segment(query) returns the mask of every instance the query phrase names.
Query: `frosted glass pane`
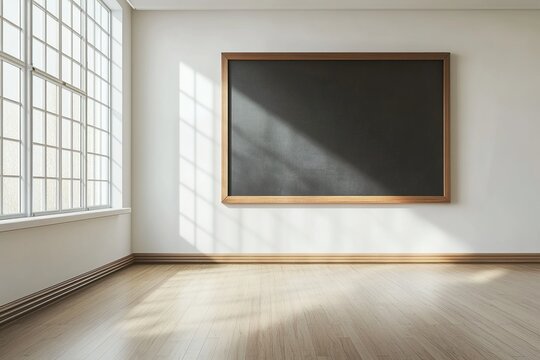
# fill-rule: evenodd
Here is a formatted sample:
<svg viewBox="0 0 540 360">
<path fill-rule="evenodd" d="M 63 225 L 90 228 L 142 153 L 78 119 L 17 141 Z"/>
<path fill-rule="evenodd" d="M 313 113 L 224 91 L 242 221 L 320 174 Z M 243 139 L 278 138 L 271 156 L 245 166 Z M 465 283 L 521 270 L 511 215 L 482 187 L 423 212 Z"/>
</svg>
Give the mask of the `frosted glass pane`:
<svg viewBox="0 0 540 360">
<path fill-rule="evenodd" d="M 105 7 L 101 6 L 101 24 L 104 29 L 108 32 L 109 30 L 109 21 L 110 21 L 109 17 L 109 13 L 106 9 Z"/>
<path fill-rule="evenodd" d="M 46 141 L 47 145 L 56 146 L 58 145 L 57 141 L 58 123 L 58 118 L 55 116 L 48 114 L 47 113 L 46 128 Z"/>
<path fill-rule="evenodd" d="M 58 184 L 56 180 L 47 179 L 46 182 L 46 210 L 49 211 L 57 210 L 58 208 L 57 204 L 58 188 Z"/>
<path fill-rule="evenodd" d="M 99 206 L 101 203 L 101 187 L 99 182 L 95 182 L 94 185 L 94 206 Z"/>
<path fill-rule="evenodd" d="M 62 56 L 62 80 L 66 82 L 71 83 L 72 82 L 71 71 L 71 63 L 70 59 L 64 56 Z"/>
<path fill-rule="evenodd" d="M 87 23 L 87 39 L 90 44 L 94 45 L 95 43 L 95 39 L 94 35 L 95 31 L 95 25 L 93 21 L 89 20 Z"/>
<path fill-rule="evenodd" d="M 63 180 L 62 183 L 62 190 L 61 194 L 62 200 L 62 209 L 68 209 L 72 207 L 71 204 L 71 181 L 69 180 Z"/>
<path fill-rule="evenodd" d="M 3 143 L 2 156 L 3 154 L 3 175 L 9 175 L 20 176 L 20 143 L 14 141 L 4 140 Z"/>
<path fill-rule="evenodd" d="M 46 47 L 46 72 L 55 77 L 59 77 L 59 56 L 58 52 L 50 47 Z"/>
<path fill-rule="evenodd" d="M 81 128 L 79 124 L 77 123 L 73 123 L 73 127 L 72 142 L 73 142 L 72 147 L 74 150 L 81 150 Z"/>
<path fill-rule="evenodd" d="M 87 156 L 87 175 L 88 179 L 95 179 L 95 170 L 94 172 L 95 166 L 95 155 L 89 154 Z"/>
<path fill-rule="evenodd" d="M 33 35 L 42 40 L 45 40 L 45 13 L 38 7 L 34 5 L 33 7 L 32 20 L 33 24 L 32 27 Z"/>
<path fill-rule="evenodd" d="M 73 59 L 74 59 L 80 63 L 81 61 L 81 40 L 78 36 L 74 36 L 73 38 L 72 51 L 73 55 Z"/>
<path fill-rule="evenodd" d="M 100 161 L 101 165 L 101 180 L 108 180 L 109 166 L 108 159 L 105 157 L 101 157 Z"/>
<path fill-rule="evenodd" d="M 60 0 L 46 0 L 46 6 L 47 10 L 57 17 L 58 17 L 59 9 L 59 5 L 58 1 Z"/>
<path fill-rule="evenodd" d="M 21 26 L 21 20 L 20 16 L 21 10 L 20 12 L 21 6 L 21 0 L 4 0 L 3 3 L 3 10 L 2 15 L 7 19 L 18 26 Z"/>
<path fill-rule="evenodd" d="M 81 12 L 77 7 L 73 7 L 73 22 L 72 26 L 74 30 L 78 33 L 81 33 Z"/>
<path fill-rule="evenodd" d="M 79 88 L 81 87 L 81 69 L 79 65 L 77 63 L 73 62 L 73 79 L 72 81 L 73 85 Z"/>
<path fill-rule="evenodd" d="M 5 21 L 3 23 L 3 51 L 17 58 L 21 58 L 21 31 L 17 28 L 10 24 Z"/>
<path fill-rule="evenodd" d="M 33 200 L 33 211 L 36 212 L 40 212 L 45 210 L 44 203 L 44 180 L 42 179 L 34 179 L 33 184 L 33 190 L 32 188 L 33 197 L 32 202 Z"/>
<path fill-rule="evenodd" d="M 90 207 L 95 206 L 95 182 L 93 181 L 88 181 L 87 184 L 87 206 Z"/>
<path fill-rule="evenodd" d="M 88 99 L 87 104 L 87 124 L 96 126 L 95 125 L 95 103 L 92 99 Z"/>
<path fill-rule="evenodd" d="M 71 148 L 72 144 L 71 143 L 71 121 L 63 118 L 62 123 L 62 141 L 61 146 L 64 148 Z"/>
<path fill-rule="evenodd" d="M 87 150 L 90 152 L 95 152 L 95 129 L 91 127 L 87 127 L 87 142 L 86 140 L 87 146 Z"/>
<path fill-rule="evenodd" d="M 20 120 L 21 108 L 18 104 L 3 100 L 3 136 L 6 137 L 15 139 L 20 140 Z"/>
<path fill-rule="evenodd" d="M 33 113 L 33 141 L 39 143 L 44 143 L 45 138 L 44 137 L 44 117 L 43 112 L 42 112 L 38 110 L 34 110 Z"/>
<path fill-rule="evenodd" d="M 102 140 L 101 134 L 99 130 L 96 130 L 94 133 L 94 152 L 99 153 L 100 153 L 101 149 L 101 138 Z"/>
<path fill-rule="evenodd" d="M 95 90 L 94 81 L 94 77 L 91 73 L 87 72 L 87 88 L 88 96 L 92 97 L 93 99 L 95 96 Z"/>
<path fill-rule="evenodd" d="M 109 112 L 109 108 L 103 105 L 100 105 L 100 113 L 101 111 L 100 120 L 100 128 L 106 131 L 107 131 L 109 127 L 108 124 Z"/>
<path fill-rule="evenodd" d="M 59 45 L 59 26 L 58 21 L 51 16 L 47 14 L 47 27 L 46 40 L 49 45 L 52 46 L 57 49 L 59 48 L 58 43 Z"/>
<path fill-rule="evenodd" d="M 46 176 L 49 177 L 58 177 L 57 166 L 57 164 L 58 150 L 54 148 L 46 148 Z"/>
<path fill-rule="evenodd" d="M 80 208 L 81 206 L 80 198 L 81 198 L 80 182 L 78 181 L 73 181 L 72 185 L 73 199 L 73 207 L 76 208 Z"/>
<path fill-rule="evenodd" d="M 33 79 L 33 106 L 39 108 L 44 109 L 44 91 L 45 81 L 42 79 L 38 77 L 34 76 Z"/>
<path fill-rule="evenodd" d="M 94 159 L 94 179 L 99 180 L 101 179 L 101 167 L 100 158 L 99 156 L 95 156 Z"/>
<path fill-rule="evenodd" d="M 88 0 L 87 3 L 87 9 L 88 15 L 92 17 L 93 18 L 95 18 L 94 13 L 95 15 L 95 0 Z"/>
<path fill-rule="evenodd" d="M 62 49 L 63 53 L 71 57 L 72 51 L 72 33 L 67 27 L 63 26 L 62 26 Z"/>
<path fill-rule="evenodd" d="M 72 171 L 71 162 L 71 152 L 69 151 L 63 150 L 62 153 L 62 177 L 65 178 L 71 178 Z"/>
<path fill-rule="evenodd" d="M 101 31 L 101 50 L 107 57 L 109 54 L 109 47 L 108 36 L 106 32 Z"/>
<path fill-rule="evenodd" d="M 3 97 L 19 102 L 20 100 L 20 69 L 6 62 L 3 62 Z"/>
<path fill-rule="evenodd" d="M 72 158 L 73 164 L 73 172 L 72 177 L 76 179 L 80 179 L 81 177 L 81 156 L 79 153 L 75 152 L 73 152 L 72 157 L 73 155 L 73 160 Z"/>
<path fill-rule="evenodd" d="M 33 43 L 32 58 L 32 62 L 33 66 L 42 70 L 45 70 L 45 45 L 42 43 L 34 39 Z"/>
<path fill-rule="evenodd" d="M 95 72 L 95 51 L 91 48 L 89 47 L 87 51 L 87 68 Z"/>
<path fill-rule="evenodd" d="M 72 102 L 72 94 L 69 90 L 63 89 L 62 90 L 62 115 L 65 117 L 71 118 L 72 116 L 72 106 L 71 108 Z"/>
<path fill-rule="evenodd" d="M 33 168 L 33 176 L 41 177 L 45 177 L 44 168 L 44 147 L 40 145 L 33 145 L 33 152 L 32 156 Z"/>
<path fill-rule="evenodd" d="M 103 59 L 101 63 L 101 76 L 105 79 L 109 79 L 109 61 L 106 60 L 108 59 Z"/>
<path fill-rule="evenodd" d="M 46 82 L 46 94 L 47 110 L 50 112 L 54 113 L 58 113 L 58 86 L 57 86 L 50 82 Z"/>
<path fill-rule="evenodd" d="M 20 180 L 17 178 L 3 178 L 3 215 L 16 214 L 21 212 L 20 207 L 20 188 L 19 184 Z"/>
<path fill-rule="evenodd" d="M 70 25 L 71 27 L 71 2 L 68 0 L 63 0 L 62 3 L 62 19 L 64 23 Z"/>
<path fill-rule="evenodd" d="M 100 153 L 104 155 L 108 155 L 109 151 L 109 138 L 108 133 L 104 132 L 102 132 L 101 135 L 101 148 Z"/>
<path fill-rule="evenodd" d="M 73 94 L 73 109 L 72 118 L 77 121 L 81 121 L 81 98 L 79 95 L 75 94 Z"/>
<path fill-rule="evenodd" d="M 102 55 L 97 52 L 96 51 L 95 60 L 95 68 L 92 70 L 96 73 L 99 74 L 100 72 L 102 61 Z"/>
<path fill-rule="evenodd" d="M 109 105 L 109 86 L 105 81 L 101 81 L 101 93 L 102 101 L 104 104 Z M 108 112 L 108 109 L 107 110 Z"/>
</svg>

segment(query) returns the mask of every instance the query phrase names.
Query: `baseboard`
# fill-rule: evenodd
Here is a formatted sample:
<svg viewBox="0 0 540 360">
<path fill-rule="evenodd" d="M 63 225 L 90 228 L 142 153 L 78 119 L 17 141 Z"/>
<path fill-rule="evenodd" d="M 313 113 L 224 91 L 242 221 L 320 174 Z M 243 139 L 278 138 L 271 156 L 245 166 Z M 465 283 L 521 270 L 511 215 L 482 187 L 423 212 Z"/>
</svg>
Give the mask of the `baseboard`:
<svg viewBox="0 0 540 360">
<path fill-rule="evenodd" d="M 7 304 L 0 306 L 0 327 L 13 320 L 22 316 L 59 300 L 79 289 L 89 284 L 114 272 L 124 268 L 132 264 L 134 260 L 133 254 L 124 257 L 95 269 L 60 283 Z"/>
<path fill-rule="evenodd" d="M 508 253 L 474 254 L 208 254 L 186 253 L 133 253 L 135 263 L 203 263 L 236 264 L 244 263 L 253 264 L 263 263 L 268 264 L 301 264 L 306 263 L 315 264 L 340 263 L 344 264 L 353 263 L 466 263 L 540 263 L 540 254 Z"/>
</svg>

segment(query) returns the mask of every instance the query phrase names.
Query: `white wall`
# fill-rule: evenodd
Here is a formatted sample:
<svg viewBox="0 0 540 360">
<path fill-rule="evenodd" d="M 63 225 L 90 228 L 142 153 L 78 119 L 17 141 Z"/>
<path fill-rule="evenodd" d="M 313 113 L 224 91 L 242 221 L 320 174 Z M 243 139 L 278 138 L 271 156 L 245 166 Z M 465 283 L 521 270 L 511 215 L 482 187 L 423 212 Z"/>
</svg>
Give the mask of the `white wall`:
<svg viewBox="0 0 540 360">
<path fill-rule="evenodd" d="M 5 232 L 0 232 L 0 305 L 4 304 L 91 270 L 125 256 L 131 254 L 131 213 L 113 216 Z M 121 14 L 122 22 L 113 22 L 116 42 L 112 49 L 120 50 L 118 46 L 121 41 L 121 64 L 115 64 L 113 71 L 117 88 L 113 93 L 113 126 L 115 134 L 113 142 L 113 199 L 115 207 L 131 207 L 131 175 L 131 50 L 131 9 L 125 1 L 121 0 L 122 8 L 118 7 L 114 12 L 115 18 Z M 115 59 L 120 57 L 117 52 Z"/>
<path fill-rule="evenodd" d="M 234 253 L 281 252 L 540 252 L 540 103 L 540 11 L 292 11 L 168 12 L 134 11 L 133 21 L 133 252 L 230 252 Z M 451 204 L 336 206 L 226 206 L 220 203 L 220 55 L 224 51 L 451 51 L 452 108 L 452 172 L 453 200 Z"/>
</svg>

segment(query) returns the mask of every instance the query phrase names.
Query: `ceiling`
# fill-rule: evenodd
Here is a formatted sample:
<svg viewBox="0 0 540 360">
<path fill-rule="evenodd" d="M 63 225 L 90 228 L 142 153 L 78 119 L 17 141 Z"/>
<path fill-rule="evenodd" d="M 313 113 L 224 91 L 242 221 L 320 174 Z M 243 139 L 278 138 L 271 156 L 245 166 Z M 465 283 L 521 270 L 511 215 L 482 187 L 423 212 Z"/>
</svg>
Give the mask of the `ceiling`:
<svg viewBox="0 0 540 360">
<path fill-rule="evenodd" d="M 392 10 L 423 9 L 427 10 L 444 9 L 468 10 L 481 9 L 540 9 L 540 0 L 128 0 L 135 9 L 142 10 L 291 10 L 295 9 L 310 10 L 346 10 L 353 9 L 366 10 L 385 9 Z"/>
</svg>

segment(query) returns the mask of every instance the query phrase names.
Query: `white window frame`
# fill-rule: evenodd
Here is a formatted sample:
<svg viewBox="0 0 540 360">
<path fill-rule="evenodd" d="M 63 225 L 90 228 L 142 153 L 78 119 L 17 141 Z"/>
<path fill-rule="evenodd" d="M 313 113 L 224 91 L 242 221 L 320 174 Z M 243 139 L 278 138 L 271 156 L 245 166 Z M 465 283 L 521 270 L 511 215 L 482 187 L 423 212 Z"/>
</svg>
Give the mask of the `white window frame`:
<svg viewBox="0 0 540 360">
<path fill-rule="evenodd" d="M 107 187 L 107 204 L 95 206 L 88 206 L 87 198 L 88 194 L 87 186 L 88 182 L 87 173 L 88 162 L 87 143 L 87 105 L 89 97 L 87 79 L 88 71 L 87 50 L 89 45 L 87 33 L 88 9 L 87 0 L 84 1 L 84 25 L 83 32 L 84 36 L 81 46 L 83 53 L 81 60 L 82 83 L 81 90 L 62 80 L 62 26 L 62 0 L 58 0 L 59 40 L 58 78 L 32 66 L 32 43 L 33 39 L 32 24 L 32 11 L 35 0 L 22 0 L 21 21 L 23 37 L 20 50 L 24 52 L 23 61 L 0 51 L 0 60 L 8 62 L 22 69 L 21 90 L 22 117 L 20 128 L 22 145 L 20 155 L 20 206 L 21 212 L 17 214 L 4 215 L 0 214 L 0 221 L 11 219 L 19 220 L 46 215 L 43 217 L 95 210 L 101 211 L 112 208 L 113 200 L 113 145 L 113 17 L 113 10 L 102 0 L 97 0 L 106 10 L 109 14 L 108 51 L 108 111 L 108 145 L 107 158 L 108 162 Z M 61 170 L 62 154 L 61 138 L 56 139 L 58 152 L 57 159 L 57 210 L 34 212 L 33 206 L 33 179 L 32 158 L 33 136 L 32 132 L 33 116 L 33 105 L 32 96 L 34 75 L 55 84 L 58 88 L 58 135 L 61 134 L 62 120 L 62 109 L 61 105 L 62 89 L 65 88 L 80 95 L 82 99 L 81 116 L 81 188 L 81 207 L 73 209 L 62 209 L 62 174 Z"/>
</svg>

